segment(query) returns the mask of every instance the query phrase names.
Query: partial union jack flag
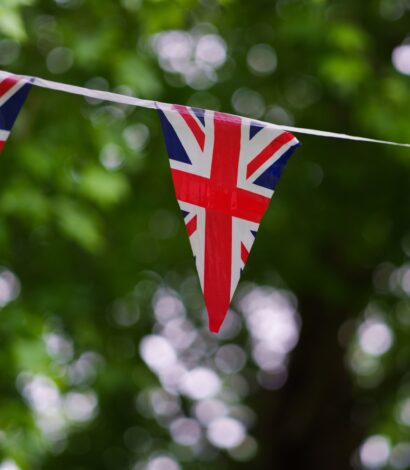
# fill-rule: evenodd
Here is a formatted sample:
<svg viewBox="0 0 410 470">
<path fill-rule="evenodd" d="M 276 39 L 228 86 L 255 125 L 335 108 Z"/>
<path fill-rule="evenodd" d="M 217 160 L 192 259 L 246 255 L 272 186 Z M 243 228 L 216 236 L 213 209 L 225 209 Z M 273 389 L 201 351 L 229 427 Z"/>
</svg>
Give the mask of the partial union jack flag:
<svg viewBox="0 0 410 470">
<path fill-rule="evenodd" d="M 15 121 L 23 105 L 32 85 L 25 80 L 3 72 L 0 75 L 0 152 L 8 138 Z"/>
<path fill-rule="evenodd" d="M 178 105 L 159 105 L 158 110 L 169 156 L 176 196 L 184 218 L 208 312 L 210 331 L 218 332 L 228 310 L 229 305 L 247 260 L 262 218 L 268 206 L 285 164 L 299 143 L 293 134 L 254 122 L 250 119 L 221 113 Z"/>
</svg>

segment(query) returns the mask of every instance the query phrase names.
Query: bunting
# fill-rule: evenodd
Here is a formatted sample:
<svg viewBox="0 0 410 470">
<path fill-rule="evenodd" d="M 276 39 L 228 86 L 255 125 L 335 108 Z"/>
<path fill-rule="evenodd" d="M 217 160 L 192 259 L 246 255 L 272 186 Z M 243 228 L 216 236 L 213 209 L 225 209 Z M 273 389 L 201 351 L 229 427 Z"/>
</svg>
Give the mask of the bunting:
<svg viewBox="0 0 410 470">
<path fill-rule="evenodd" d="M 31 84 L 28 81 L 9 74 L 3 74 L 0 78 L 0 151 L 3 149 L 4 145 L 8 138 L 19 113 L 24 103 L 31 88 Z"/>
<path fill-rule="evenodd" d="M 159 106 L 159 115 L 169 156 L 172 175 L 176 196 L 185 222 L 208 312 L 209 327 L 212 332 L 218 332 L 225 317 L 242 272 L 246 264 L 260 224 L 287 161 L 299 143 L 291 133 L 262 125 L 241 117 L 178 105 Z"/>
<path fill-rule="evenodd" d="M 123 104 L 153 109 L 158 111 L 168 153 L 176 197 L 183 215 L 208 313 L 210 331 L 218 332 L 224 320 L 242 272 L 246 264 L 262 219 L 287 161 L 300 142 L 290 133 L 295 132 L 319 136 L 385 144 L 409 148 L 410 143 L 401 143 L 313 129 L 277 125 L 219 112 L 157 102 L 111 92 L 90 89 L 42 79 L 37 77 L 17 76 L 0 70 L 0 152 L 9 137 L 11 130 L 32 86 L 36 86 Z"/>
</svg>

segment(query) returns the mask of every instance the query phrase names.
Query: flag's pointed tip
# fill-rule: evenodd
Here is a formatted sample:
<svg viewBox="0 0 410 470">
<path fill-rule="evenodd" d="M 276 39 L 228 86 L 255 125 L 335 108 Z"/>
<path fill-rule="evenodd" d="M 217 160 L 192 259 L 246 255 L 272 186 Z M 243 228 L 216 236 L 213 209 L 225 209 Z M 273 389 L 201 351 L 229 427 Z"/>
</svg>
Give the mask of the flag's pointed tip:
<svg viewBox="0 0 410 470">
<path fill-rule="evenodd" d="M 209 317 L 209 328 L 210 332 L 215 334 L 219 333 L 221 327 L 224 319 L 218 320 L 212 319 L 212 317 Z"/>
<path fill-rule="evenodd" d="M 213 325 L 210 321 L 209 324 L 209 329 L 211 333 L 218 334 L 220 329 L 220 324 L 219 326 Z"/>
<path fill-rule="evenodd" d="M 228 311 L 228 307 L 226 308 L 214 309 L 207 308 L 208 314 L 209 330 L 213 333 L 218 334 L 224 321 Z"/>
</svg>

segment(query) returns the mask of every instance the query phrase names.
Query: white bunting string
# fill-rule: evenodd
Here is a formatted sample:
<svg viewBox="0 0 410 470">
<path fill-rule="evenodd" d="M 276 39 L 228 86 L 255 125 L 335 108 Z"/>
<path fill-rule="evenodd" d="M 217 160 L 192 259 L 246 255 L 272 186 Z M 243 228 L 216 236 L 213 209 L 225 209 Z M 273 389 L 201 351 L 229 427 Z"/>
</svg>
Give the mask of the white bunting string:
<svg viewBox="0 0 410 470">
<path fill-rule="evenodd" d="M 170 104 L 149 100 L 142 99 L 126 95 L 104 91 L 86 88 L 43 79 L 42 78 L 16 75 L 17 77 L 39 87 L 66 92 L 73 94 L 85 96 L 91 98 L 140 107 L 152 109 L 156 109 L 158 105 L 167 106 L 171 106 Z M 287 131 L 324 137 L 366 142 L 384 144 L 410 148 L 410 143 L 401 143 L 351 135 L 347 134 L 297 127 L 281 125 L 259 121 L 254 121 L 264 126 L 268 126 Z M 10 76 L 9 72 L 0 71 L 0 80 Z"/>
</svg>

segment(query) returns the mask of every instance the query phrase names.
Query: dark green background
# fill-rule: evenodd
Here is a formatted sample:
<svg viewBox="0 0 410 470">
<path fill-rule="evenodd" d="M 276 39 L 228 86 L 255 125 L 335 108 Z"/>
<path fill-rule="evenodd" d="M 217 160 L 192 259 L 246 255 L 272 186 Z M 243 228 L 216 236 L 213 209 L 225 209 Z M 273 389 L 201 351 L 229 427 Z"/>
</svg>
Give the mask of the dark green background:
<svg viewBox="0 0 410 470">
<path fill-rule="evenodd" d="M 237 336 L 215 338 L 207 332 L 202 300 L 185 231 L 174 196 L 165 149 L 156 112 L 106 103 L 89 104 L 81 97 L 34 88 L 0 160 L 0 262 L 4 282 L 10 286 L 10 271 L 20 280 L 21 292 L 0 309 L 0 457 L 25 469 L 141 469 L 159 453 L 177 459 L 182 469 L 231 468 L 335 470 L 361 467 L 360 447 L 367 437 L 381 434 L 390 446 L 390 460 L 382 468 L 410 468 L 409 448 L 402 445 L 410 440 L 410 427 L 403 422 L 403 406 L 410 393 L 410 306 L 409 302 L 410 208 L 410 153 L 407 149 L 298 135 L 302 144 L 288 164 L 263 223 L 242 281 L 294 293 L 301 321 L 300 340 L 288 358 L 286 382 L 275 391 L 258 386 L 259 369 L 251 357 L 253 340 L 244 323 Z M 140 97 L 236 112 L 234 96 L 249 96 L 259 119 L 405 142 L 410 142 L 410 79 L 393 68 L 390 54 L 410 33 L 408 3 L 401 0 L 326 1 L 154 0 L 2 0 L 0 7 L 0 61 L 4 70 L 90 87 L 90 79 L 102 76 L 110 91 L 131 92 Z M 151 389 L 159 387 L 158 377 L 141 361 L 139 345 L 144 336 L 161 332 L 153 314 L 152 297 L 167 288 L 184 302 L 203 349 L 198 362 L 218 372 L 226 390 L 235 391 L 238 377 L 249 385 L 247 393 L 223 400 L 253 415 L 249 429 L 251 452 L 220 451 L 204 439 L 201 451 L 172 442 L 168 421 L 157 417 L 148 404 Z M 151 43 L 154 35 L 172 30 L 185 31 L 193 38 L 206 34 L 219 35 L 226 43 L 226 60 L 203 90 L 193 89 L 181 74 L 163 71 Z M 59 430 L 45 434 L 39 424 L 41 414 L 78 392 L 99 402 L 93 416 L 82 423 L 63 415 Z M 373 357 L 361 349 L 359 329 L 366 319 L 376 319 L 392 333 L 393 343 L 386 353 Z M 213 360 L 220 346 L 235 343 L 247 353 L 244 369 L 234 374 L 219 371 Z M 277 68 L 260 76 L 246 63 L 250 48 L 258 44 L 270 45 L 277 55 Z M 80 357 L 88 359 L 91 372 L 83 381 L 69 378 Z M 30 385 L 49 390 L 36 404 L 44 411 L 36 411 L 28 398 Z M 181 412 L 191 417 L 193 401 L 184 397 Z M 232 305 L 240 323 L 240 291 Z M 137 144 L 131 148 L 126 136 L 137 135 Z M 52 63 L 56 56 L 64 62 L 60 69 Z M 119 167 L 107 169 L 107 160 Z"/>
</svg>

